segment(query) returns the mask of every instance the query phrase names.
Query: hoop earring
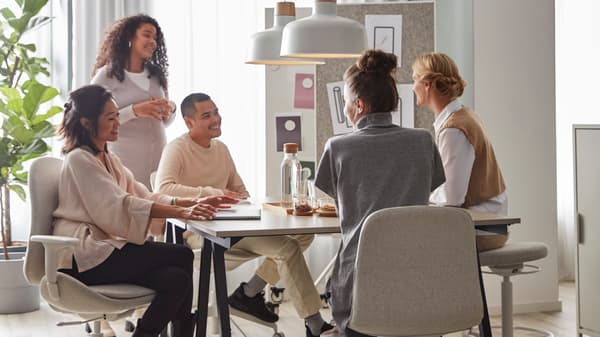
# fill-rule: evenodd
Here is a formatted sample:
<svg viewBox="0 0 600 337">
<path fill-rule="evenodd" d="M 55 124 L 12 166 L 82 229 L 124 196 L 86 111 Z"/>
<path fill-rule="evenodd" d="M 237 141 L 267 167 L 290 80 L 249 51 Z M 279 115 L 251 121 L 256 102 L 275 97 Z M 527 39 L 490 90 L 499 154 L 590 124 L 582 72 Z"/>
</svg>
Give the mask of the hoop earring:
<svg viewBox="0 0 600 337">
<path fill-rule="evenodd" d="M 132 43 L 130 42 L 132 41 L 128 41 L 128 48 L 131 48 Z"/>
</svg>

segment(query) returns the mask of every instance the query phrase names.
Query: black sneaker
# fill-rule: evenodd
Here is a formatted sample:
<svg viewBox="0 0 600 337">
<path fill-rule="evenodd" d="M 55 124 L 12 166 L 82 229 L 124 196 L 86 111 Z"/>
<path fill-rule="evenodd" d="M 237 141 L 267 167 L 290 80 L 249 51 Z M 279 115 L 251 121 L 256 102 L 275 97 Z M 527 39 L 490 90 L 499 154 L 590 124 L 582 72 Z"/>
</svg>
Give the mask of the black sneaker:
<svg viewBox="0 0 600 337">
<path fill-rule="evenodd" d="M 336 327 L 326 322 L 325 322 L 321 328 L 320 333 L 319 335 L 313 335 L 308 325 L 306 323 L 305 325 L 306 333 L 306 337 L 316 337 L 328 335 L 333 333 L 337 331 Z"/>
<path fill-rule="evenodd" d="M 253 297 L 246 296 L 243 289 L 246 283 L 242 282 L 239 287 L 235 290 L 233 294 L 228 297 L 228 302 L 230 306 L 238 310 L 253 316 L 263 321 L 272 323 L 278 321 L 278 315 L 269 310 L 265 302 L 264 291 L 262 291 Z"/>
</svg>

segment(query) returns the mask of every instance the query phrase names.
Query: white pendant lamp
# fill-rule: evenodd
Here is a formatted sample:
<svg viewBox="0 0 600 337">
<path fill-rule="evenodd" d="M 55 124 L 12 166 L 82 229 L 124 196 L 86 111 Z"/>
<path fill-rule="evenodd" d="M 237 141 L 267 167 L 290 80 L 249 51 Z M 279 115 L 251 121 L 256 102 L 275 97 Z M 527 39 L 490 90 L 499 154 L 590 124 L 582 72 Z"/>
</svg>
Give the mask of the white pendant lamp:
<svg viewBox="0 0 600 337">
<path fill-rule="evenodd" d="M 365 30 L 363 25 L 353 20 L 337 16 L 337 6 L 335 0 L 316 0 L 312 16 L 289 23 L 283 30 L 281 50 L 281 56 L 303 58 L 357 58 L 367 47 L 367 39 Z"/>
<path fill-rule="evenodd" d="M 282 32 L 285 26 L 289 23 L 295 20 L 295 7 L 294 2 L 278 2 L 276 8 L 273 27 L 264 31 L 252 34 L 249 48 L 248 57 L 246 64 L 282 65 L 307 65 L 324 64 L 322 60 L 298 59 L 281 57 L 280 55 Z"/>
</svg>

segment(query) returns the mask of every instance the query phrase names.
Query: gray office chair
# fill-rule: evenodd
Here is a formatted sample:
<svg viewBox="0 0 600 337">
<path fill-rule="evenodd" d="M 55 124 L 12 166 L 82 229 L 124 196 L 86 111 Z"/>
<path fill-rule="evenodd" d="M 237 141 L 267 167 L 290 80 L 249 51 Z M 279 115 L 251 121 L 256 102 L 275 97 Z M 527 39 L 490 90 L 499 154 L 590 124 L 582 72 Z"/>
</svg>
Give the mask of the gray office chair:
<svg viewBox="0 0 600 337">
<path fill-rule="evenodd" d="M 46 157 L 37 159 L 32 163 L 29 175 L 29 185 L 31 210 L 30 236 L 25 258 L 24 273 L 27 280 L 30 284 L 39 284 L 41 295 L 54 310 L 65 313 L 70 313 L 80 316 L 83 320 L 57 323 L 59 326 L 81 324 L 93 322 L 92 337 L 102 337 L 99 324 L 102 319 L 113 321 L 128 316 L 137 308 L 149 305 L 154 297 L 154 291 L 140 286 L 129 284 L 116 284 L 93 286 L 88 286 L 68 275 L 57 271 L 58 265 L 62 252 L 79 244 L 79 240 L 71 237 L 64 237 L 52 235 L 52 213 L 58 206 L 58 186 L 62 160 L 55 158 Z"/>
<path fill-rule="evenodd" d="M 470 215 L 462 209 L 424 206 L 410 206 L 384 209 L 373 213 L 365 221 L 359 239 L 354 280 L 352 312 L 349 327 L 361 333 L 377 336 L 437 336 L 466 329 L 479 323 L 483 315 L 483 306 L 477 264 L 474 226 Z"/>
<path fill-rule="evenodd" d="M 546 337 L 554 337 L 553 333 L 547 330 L 537 329 L 519 326 L 513 326 L 513 302 L 512 283 L 509 277 L 520 275 L 535 273 L 541 270 L 540 267 L 525 263 L 543 258 L 547 256 L 547 246 L 539 242 L 511 242 L 500 248 L 479 253 L 481 266 L 489 268 L 483 273 L 499 275 L 503 278 L 501 292 L 502 324 L 502 337 L 512 337 L 514 329 L 529 332 L 534 332 Z"/>
</svg>

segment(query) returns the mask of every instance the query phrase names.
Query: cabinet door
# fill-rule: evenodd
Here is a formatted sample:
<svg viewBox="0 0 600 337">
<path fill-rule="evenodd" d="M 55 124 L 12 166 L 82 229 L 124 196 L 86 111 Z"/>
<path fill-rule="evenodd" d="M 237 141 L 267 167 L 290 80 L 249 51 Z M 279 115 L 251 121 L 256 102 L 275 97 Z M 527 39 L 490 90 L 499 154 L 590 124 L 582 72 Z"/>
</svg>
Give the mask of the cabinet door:
<svg viewBox="0 0 600 337">
<path fill-rule="evenodd" d="M 577 295 L 578 299 L 579 323 L 581 328 L 600 333 L 600 293 L 599 289 L 600 283 L 600 129 L 584 128 L 575 130 L 576 170 L 576 209 L 578 216 L 580 235 L 577 249 L 578 259 L 578 291 Z"/>
</svg>

